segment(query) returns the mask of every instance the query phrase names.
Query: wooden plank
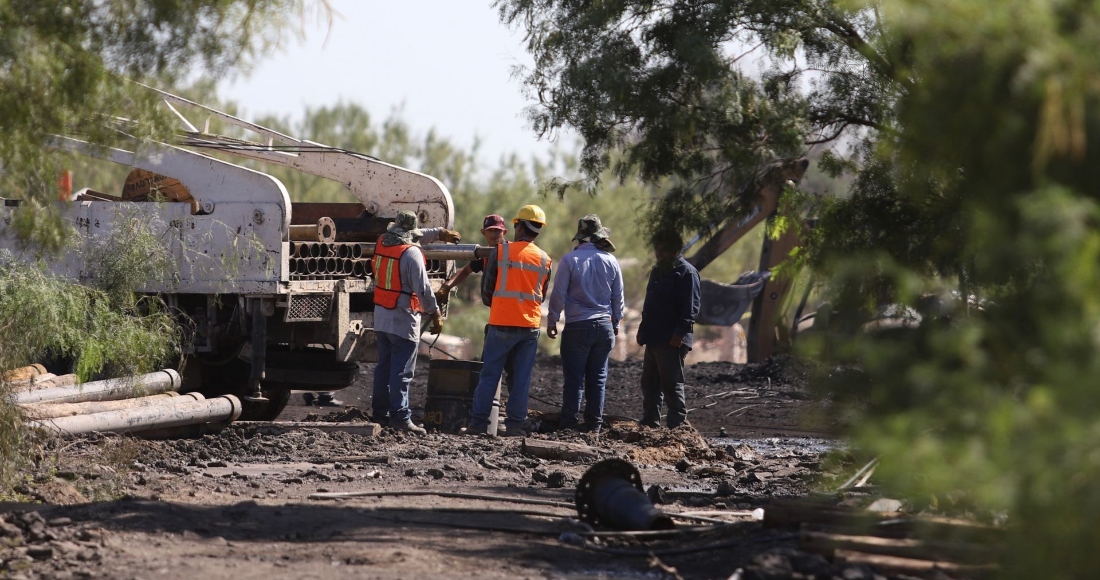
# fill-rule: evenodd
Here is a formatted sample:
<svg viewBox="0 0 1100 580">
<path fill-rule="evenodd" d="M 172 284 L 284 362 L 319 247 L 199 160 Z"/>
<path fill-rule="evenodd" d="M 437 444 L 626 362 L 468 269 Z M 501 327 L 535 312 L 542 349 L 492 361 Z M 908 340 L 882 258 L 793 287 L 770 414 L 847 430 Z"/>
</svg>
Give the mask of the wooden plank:
<svg viewBox="0 0 1100 580">
<path fill-rule="evenodd" d="M 571 461 L 593 461 L 599 459 L 599 453 L 598 449 L 586 445 L 562 442 L 557 442 L 524 438 L 522 448 L 523 454 L 545 459 Z"/>
<path fill-rule="evenodd" d="M 975 564 L 991 563 L 995 558 L 995 552 L 991 547 L 977 544 L 924 541 L 910 538 L 888 538 L 873 536 L 842 534 L 811 531 L 804 528 L 800 533 L 799 545 L 802 550 L 832 558 L 836 550 L 846 550 L 874 554 L 926 560 L 948 561 Z"/>
<path fill-rule="evenodd" d="M 879 570 L 886 570 L 894 572 L 917 574 L 925 574 L 938 570 L 942 571 L 948 574 L 955 574 L 971 576 L 982 576 L 989 575 L 997 571 L 997 566 L 992 564 L 974 565 L 931 560 L 927 560 L 889 556 L 841 549 L 835 551 L 834 558 L 835 563 L 847 565 L 864 565 Z"/>
<path fill-rule="evenodd" d="M 276 435 L 306 429 L 310 429 L 332 433 L 338 432 L 373 437 L 378 436 L 381 432 L 381 425 L 374 423 L 303 422 L 297 421 L 272 422 L 254 421 L 239 421 L 233 423 L 233 427 L 253 430 L 258 433 L 269 435 Z"/>
</svg>

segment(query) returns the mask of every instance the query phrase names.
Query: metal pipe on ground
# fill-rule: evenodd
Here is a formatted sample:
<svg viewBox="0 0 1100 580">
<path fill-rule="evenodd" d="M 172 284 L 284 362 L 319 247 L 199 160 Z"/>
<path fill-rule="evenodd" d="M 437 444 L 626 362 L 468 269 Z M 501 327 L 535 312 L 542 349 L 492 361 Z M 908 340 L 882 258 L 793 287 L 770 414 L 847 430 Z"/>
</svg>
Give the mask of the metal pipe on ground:
<svg viewBox="0 0 1100 580">
<path fill-rule="evenodd" d="M 319 258 L 309 258 L 306 262 L 306 274 L 314 274 L 318 273 L 318 266 Z"/>
<path fill-rule="evenodd" d="M 321 253 L 321 244 L 317 243 L 308 244 L 308 253 L 310 258 L 316 258 L 320 257 Z"/>
<path fill-rule="evenodd" d="M 12 398 L 13 402 L 19 405 L 46 402 L 67 403 L 118 400 L 178 390 L 181 384 L 180 375 L 173 369 L 165 369 L 154 373 L 90 382 L 77 385 L 58 387 L 15 393 Z"/>
<path fill-rule="evenodd" d="M 47 370 L 42 364 L 34 364 L 10 370 L 0 375 L 0 381 L 5 382 L 12 382 L 32 379 L 40 375 L 47 374 Z"/>
<path fill-rule="evenodd" d="M 79 434 L 97 432 L 132 433 L 153 429 L 164 429 L 204 423 L 219 423 L 234 420 L 239 417 L 242 409 L 240 400 L 231 394 L 197 401 L 187 397 L 179 397 L 158 405 L 91 414 L 32 421 L 27 422 L 29 426 L 67 434 Z"/>
<path fill-rule="evenodd" d="M 189 393 L 182 395 L 175 392 L 169 392 L 156 395 L 113 401 L 96 401 L 80 403 L 37 403 L 21 406 L 25 416 L 29 419 L 47 419 L 70 416 L 90 414 L 134 408 L 159 405 L 176 398 L 183 397 L 193 400 L 201 400 L 206 398 L 199 393 Z"/>
<path fill-rule="evenodd" d="M 633 465 L 623 459 L 608 459 L 599 462 L 587 470 L 579 482 L 575 494 L 576 508 L 581 519 L 595 527 L 608 526 L 621 530 L 675 530 L 675 524 L 669 515 L 656 509 L 642 487 L 640 473 Z"/>
<path fill-rule="evenodd" d="M 318 220 L 316 224 L 296 225 L 290 225 L 289 238 L 291 241 L 314 242 L 333 242 L 336 238 L 336 229 L 334 221 L 327 217 L 323 217 Z"/>
<path fill-rule="evenodd" d="M 70 374 L 58 376 L 48 373 L 37 377 L 30 381 L 13 386 L 13 390 L 20 391 L 29 391 L 57 387 L 66 387 L 79 384 L 79 376 L 75 374 Z"/>
</svg>

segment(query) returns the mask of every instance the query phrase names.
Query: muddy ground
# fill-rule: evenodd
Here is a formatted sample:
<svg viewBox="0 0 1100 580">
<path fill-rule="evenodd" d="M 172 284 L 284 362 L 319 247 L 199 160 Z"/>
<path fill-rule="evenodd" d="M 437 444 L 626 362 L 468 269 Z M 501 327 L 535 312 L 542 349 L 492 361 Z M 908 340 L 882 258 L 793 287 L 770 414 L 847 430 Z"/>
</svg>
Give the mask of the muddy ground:
<svg viewBox="0 0 1100 580">
<path fill-rule="evenodd" d="M 804 376 L 795 366 L 783 361 L 754 366 L 707 362 L 689 368 L 688 404 L 692 426 L 674 430 L 641 428 L 629 419 L 640 415 L 639 363 L 613 363 L 606 412 L 611 419 L 601 435 L 537 433 L 532 438 L 590 444 L 602 456 L 630 459 L 664 511 L 683 515 L 678 532 L 667 537 L 643 538 L 597 532 L 579 520 L 571 507 L 576 483 L 593 461 L 570 462 L 524 456 L 521 440 L 434 434 L 421 438 L 385 430 L 378 438 L 309 429 L 271 436 L 238 426 L 195 440 L 148 441 L 112 435 L 46 441 L 35 470 L 17 490 L 19 501 L 0 505 L 0 553 L 3 575 L 12 578 L 451 578 L 729 578 L 742 569 L 740 578 L 874 578 L 870 570 L 831 565 L 822 558 L 797 552 L 791 530 L 763 529 L 752 512 L 779 497 L 806 495 L 810 485 L 834 487 L 842 474 L 823 471 L 821 452 L 837 444 L 799 419 L 818 415 L 804 388 Z M 550 431 L 560 398 L 560 360 L 540 359 L 532 387 L 533 425 Z M 296 396 L 282 419 L 354 418 L 359 412 L 305 407 Z M 338 395 L 350 406 L 368 411 L 370 365 L 365 365 L 358 384 Z M 423 409 L 426 368 L 421 368 L 412 394 L 413 406 Z M 344 499 L 310 499 L 310 493 L 368 492 Z M 425 493 L 478 493 L 478 498 L 442 497 Z M 498 501 L 499 497 L 558 503 L 527 504 Z"/>
</svg>

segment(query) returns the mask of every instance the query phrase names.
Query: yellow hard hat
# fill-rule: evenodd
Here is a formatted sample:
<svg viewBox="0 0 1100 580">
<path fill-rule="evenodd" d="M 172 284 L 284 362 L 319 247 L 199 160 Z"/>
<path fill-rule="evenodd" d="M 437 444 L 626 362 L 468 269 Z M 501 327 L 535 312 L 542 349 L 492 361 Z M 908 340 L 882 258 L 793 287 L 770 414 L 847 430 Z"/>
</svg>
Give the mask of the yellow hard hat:
<svg viewBox="0 0 1100 580">
<path fill-rule="evenodd" d="M 516 224 L 521 221 L 528 221 L 536 223 L 540 225 L 545 225 L 546 221 L 546 216 L 544 211 L 538 205 L 526 205 L 521 208 L 516 216 L 513 220 L 513 224 Z"/>
</svg>

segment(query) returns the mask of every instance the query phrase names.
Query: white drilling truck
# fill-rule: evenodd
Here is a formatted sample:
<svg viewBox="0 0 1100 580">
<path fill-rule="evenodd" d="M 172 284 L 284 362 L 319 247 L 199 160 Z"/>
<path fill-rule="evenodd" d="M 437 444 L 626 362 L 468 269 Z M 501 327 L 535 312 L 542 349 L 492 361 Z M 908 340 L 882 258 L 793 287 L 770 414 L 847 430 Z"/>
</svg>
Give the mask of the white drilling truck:
<svg viewBox="0 0 1100 580">
<path fill-rule="evenodd" d="M 245 409 L 241 419 L 272 420 L 284 409 L 292 389 L 326 391 L 349 387 L 358 372 L 357 361 L 373 362 L 377 356 L 373 330 L 373 287 L 370 264 L 375 240 L 400 210 L 414 211 L 423 227 L 453 228 L 454 208 L 448 189 L 433 177 L 353 152 L 294 138 L 159 90 L 164 105 L 179 118 L 183 128 L 176 144 L 136 142 L 132 150 L 96 147 L 72 138 L 58 137 L 53 145 L 132 168 L 120 195 L 81 189 L 59 203 L 62 215 L 79 233 L 76 246 L 48 264 L 56 274 L 87 283 L 90 276 L 83 249 L 139 220 L 165 241 L 175 273 L 158 280 L 148 280 L 134 291 L 160 295 L 178 315 L 184 326 L 184 389 L 212 395 L 230 393 L 241 396 Z M 284 185 L 273 176 L 204 154 L 211 151 L 280 165 L 343 184 L 360 203 L 292 203 Z M 424 247 L 434 289 L 454 271 L 454 260 L 471 259 L 487 250 L 471 245 L 438 244 Z M 5 199 L 0 210 L 0 246 L 17 256 L 30 254 L 10 226 L 21 200 Z M 255 141 L 215 135 L 208 132 L 212 118 L 247 132 Z"/>
</svg>

